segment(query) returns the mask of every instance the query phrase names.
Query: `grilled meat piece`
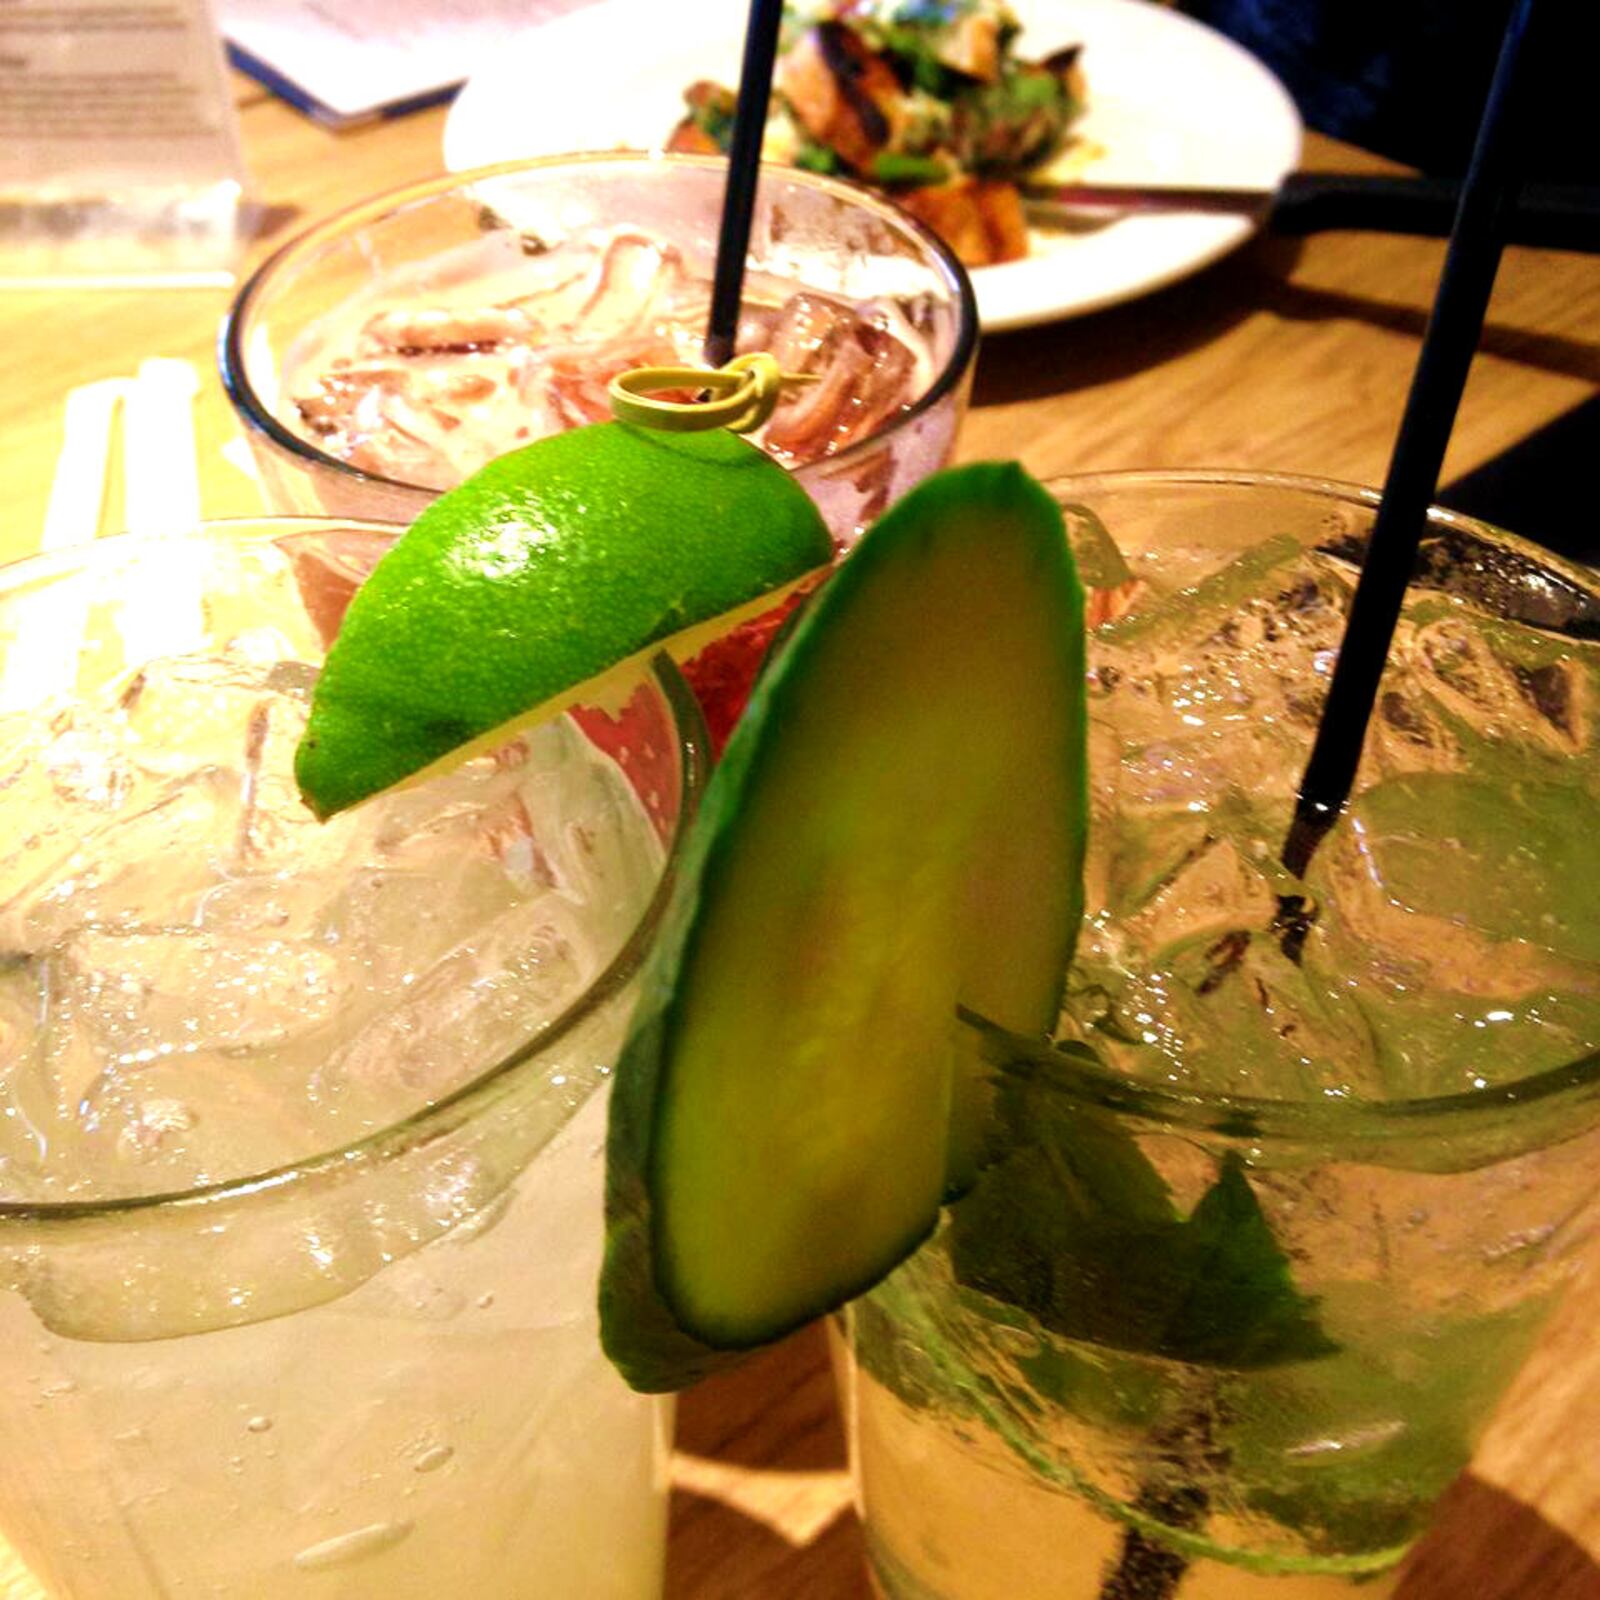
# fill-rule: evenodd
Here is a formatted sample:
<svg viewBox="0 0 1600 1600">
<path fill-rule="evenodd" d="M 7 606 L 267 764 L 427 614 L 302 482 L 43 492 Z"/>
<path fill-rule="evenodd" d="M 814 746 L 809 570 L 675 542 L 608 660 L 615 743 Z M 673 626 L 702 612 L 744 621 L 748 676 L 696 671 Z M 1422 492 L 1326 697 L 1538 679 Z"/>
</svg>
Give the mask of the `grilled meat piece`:
<svg viewBox="0 0 1600 1600">
<path fill-rule="evenodd" d="M 962 175 L 945 183 L 896 192 L 895 201 L 941 236 L 963 263 L 970 267 L 991 265 L 1024 258 L 1028 253 L 1028 234 L 1019 191 L 1010 183 Z"/>
<path fill-rule="evenodd" d="M 838 22 L 826 22 L 807 30 L 780 59 L 774 83 L 799 125 L 811 139 L 835 152 L 844 163 L 860 172 L 869 168 L 876 153 L 894 146 L 906 113 L 906 93 L 891 68 L 860 36 Z"/>
</svg>

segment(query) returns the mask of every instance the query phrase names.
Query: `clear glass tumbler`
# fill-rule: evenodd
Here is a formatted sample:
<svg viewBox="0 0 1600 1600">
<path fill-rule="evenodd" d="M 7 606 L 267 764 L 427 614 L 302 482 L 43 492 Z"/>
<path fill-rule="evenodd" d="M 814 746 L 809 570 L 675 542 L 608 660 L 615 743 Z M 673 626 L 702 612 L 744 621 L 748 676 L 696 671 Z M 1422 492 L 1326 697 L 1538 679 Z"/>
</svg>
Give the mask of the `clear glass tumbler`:
<svg viewBox="0 0 1600 1600">
<path fill-rule="evenodd" d="M 1051 1044 L 990 1035 L 996 1132 L 986 1165 L 922 1251 L 837 1321 L 853 1463 L 876 1583 L 890 1600 L 1256 1600 L 1386 1595 L 1593 1234 L 1600 1181 L 1600 847 L 1593 821 L 1600 792 L 1600 587 L 1594 574 L 1472 520 L 1435 511 L 1385 677 L 1351 805 L 1299 878 L 1279 858 L 1376 497 L 1307 479 L 1193 473 L 1107 475 L 1054 482 L 1090 591 L 1091 822 L 1085 925 Z"/>
<path fill-rule="evenodd" d="M 681 679 L 663 661 L 620 711 L 577 710 L 456 771 L 317 824 L 299 802 L 289 767 L 313 679 L 348 598 L 397 529 L 279 518 L 158 539 L 128 536 L 15 564 L 0 573 L 0 1530 L 53 1600 L 148 1600 L 170 1596 L 521 1600 L 557 1595 L 649 1600 L 661 1592 L 668 1416 L 618 1381 L 600 1353 L 596 1324 L 606 1083 L 699 781 L 704 730 Z"/>
<path fill-rule="evenodd" d="M 611 152 L 550 157 L 437 178 L 371 199 L 304 232 L 272 256 L 241 290 L 221 335 L 221 374 L 254 449 L 274 509 L 411 520 L 428 501 L 486 460 L 542 434 L 607 417 L 607 381 L 630 366 L 698 362 L 706 326 L 726 163 L 714 157 Z M 978 334 L 975 301 L 965 271 L 933 233 L 880 196 L 853 184 L 796 169 L 763 168 L 753 215 L 738 348 L 771 348 L 787 371 L 817 375 L 811 385 L 791 390 L 757 438 L 804 483 L 845 545 L 893 499 L 949 459 L 967 399 Z"/>
</svg>

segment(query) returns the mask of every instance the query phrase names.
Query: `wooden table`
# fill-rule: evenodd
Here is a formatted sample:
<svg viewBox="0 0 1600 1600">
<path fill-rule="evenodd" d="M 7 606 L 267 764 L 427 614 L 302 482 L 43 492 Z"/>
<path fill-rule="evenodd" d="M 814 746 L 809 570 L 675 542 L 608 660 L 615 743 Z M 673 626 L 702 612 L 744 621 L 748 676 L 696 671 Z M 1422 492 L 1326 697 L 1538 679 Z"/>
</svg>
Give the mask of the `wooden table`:
<svg viewBox="0 0 1600 1600">
<path fill-rule="evenodd" d="M 989 341 L 982 354 L 962 456 L 1017 455 L 1035 472 L 1170 466 L 1247 466 L 1374 482 L 1382 477 L 1442 257 L 1440 242 L 1332 233 L 1298 243 L 1260 239 L 1191 281 L 1097 316 Z M 807 1333 L 682 1402 L 668 1591 L 672 1600 L 867 1600 L 822 1344 Z M 1456 1487 L 1403 1592 L 1406 1600 L 1600 1600 L 1600 1391 L 1600 1276 L 1592 1275 L 1569 1302 L 1484 1440 L 1472 1473 Z M 133 371 L 143 356 L 184 356 L 204 378 L 196 409 L 204 510 L 209 516 L 246 515 L 262 509 L 252 480 L 221 453 L 236 432 L 211 356 L 226 291 L 0 292 L 0 481 L 6 490 L 0 556 L 31 551 L 43 524 L 66 392 L 77 384 Z M 1600 264 L 1590 257 L 1516 249 L 1507 253 L 1445 468 L 1446 479 L 1471 469 L 1600 389 Z M 438 170 L 442 111 L 332 136 L 240 78 L 237 99 L 262 219 L 252 261 L 309 221 L 368 194 Z M 1308 137 L 1307 166 L 1375 169 L 1380 163 L 1327 139 Z M 37 1600 L 37 1591 L 0 1544 L 5 1600 Z"/>
</svg>

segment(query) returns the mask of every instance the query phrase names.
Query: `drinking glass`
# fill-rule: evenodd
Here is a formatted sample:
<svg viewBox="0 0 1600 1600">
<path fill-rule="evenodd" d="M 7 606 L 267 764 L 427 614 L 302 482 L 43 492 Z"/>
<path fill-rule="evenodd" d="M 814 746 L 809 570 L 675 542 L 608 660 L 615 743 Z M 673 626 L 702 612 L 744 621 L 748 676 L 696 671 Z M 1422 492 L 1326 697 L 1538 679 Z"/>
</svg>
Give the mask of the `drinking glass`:
<svg viewBox="0 0 1600 1600">
<path fill-rule="evenodd" d="M 175 1594 L 513 1600 L 559 1595 L 648 1600 L 661 1592 L 668 1416 L 622 1386 L 599 1351 L 594 1300 L 602 1238 L 602 1151 L 607 1080 L 699 783 L 703 731 L 688 692 L 663 660 L 616 711 L 575 710 L 462 767 L 318 824 L 299 802 L 289 767 L 316 669 L 350 595 L 397 529 L 329 520 L 274 519 L 158 538 L 127 536 L 24 561 L 0 572 L 0 1483 L 0 1529 L 53 1600 L 150 1600 Z"/>
<path fill-rule="evenodd" d="M 371 199 L 306 231 L 272 256 L 240 291 L 221 336 L 221 374 L 253 447 L 273 509 L 411 520 L 426 503 L 485 460 L 545 433 L 609 416 L 605 383 L 621 369 L 666 361 L 697 363 L 706 325 L 726 169 L 720 157 L 611 152 L 547 157 L 437 178 Z M 772 348 L 787 371 L 821 374 L 819 382 L 789 391 L 758 439 L 806 485 L 839 541 L 845 545 L 891 501 L 949 459 L 966 404 L 977 341 L 976 305 L 964 270 L 936 235 L 876 193 L 842 180 L 784 167 L 763 167 L 753 211 L 738 348 Z"/>
<path fill-rule="evenodd" d="M 1279 854 L 1377 497 L 1336 483 L 1246 474 L 1169 473 L 1066 478 L 1052 483 L 1089 588 L 1091 821 L 1084 928 L 1050 1045 L 986 1030 L 996 1129 L 987 1164 L 918 1254 L 835 1323 L 854 1471 L 875 1581 L 889 1600 L 1276 1600 L 1396 1593 L 1399 1564 L 1458 1471 L 1593 1234 L 1600 1163 L 1600 922 L 1595 911 L 1600 589 L 1594 574 L 1474 520 L 1435 510 L 1380 693 L 1351 805 L 1297 879 Z"/>
</svg>

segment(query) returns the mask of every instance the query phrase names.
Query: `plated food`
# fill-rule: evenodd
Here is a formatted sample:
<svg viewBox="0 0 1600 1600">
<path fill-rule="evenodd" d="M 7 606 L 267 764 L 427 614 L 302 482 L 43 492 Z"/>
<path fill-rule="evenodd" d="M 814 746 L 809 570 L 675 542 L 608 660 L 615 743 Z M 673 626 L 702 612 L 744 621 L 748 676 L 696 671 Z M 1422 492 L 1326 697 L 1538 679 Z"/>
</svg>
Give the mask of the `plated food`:
<svg viewBox="0 0 1600 1600">
<path fill-rule="evenodd" d="M 763 151 L 766 158 L 873 183 L 939 233 L 968 267 L 1023 259 L 1030 249 L 1018 179 L 1061 156 L 1088 104 L 1081 45 L 1071 44 L 1033 61 L 1018 53 L 1023 27 L 1006 0 L 822 0 L 821 4 L 786 12 Z M 684 90 L 686 112 L 668 138 L 669 149 L 704 153 L 727 152 L 738 98 L 732 88 L 701 78 Z"/>
<path fill-rule="evenodd" d="M 1289 93 L 1258 60 L 1223 35 L 1167 5 L 1140 0 L 1008 0 L 1023 29 L 1011 53 L 1032 61 L 1078 46 L 1089 95 L 1057 155 L 1027 176 L 1041 181 L 1272 187 L 1299 162 L 1300 121 Z M 685 114 L 684 89 L 700 80 L 737 85 L 748 0 L 697 0 L 693 6 L 662 6 L 658 0 L 595 0 L 516 36 L 464 86 L 447 116 L 442 149 L 447 167 L 458 173 L 490 163 L 581 150 L 658 150 Z M 1032 228 L 1026 257 L 970 269 L 982 330 L 988 335 L 1082 315 L 1127 301 L 1193 273 L 1250 238 L 1253 218 L 1198 214 L 1130 215 L 1090 231 Z"/>
</svg>

